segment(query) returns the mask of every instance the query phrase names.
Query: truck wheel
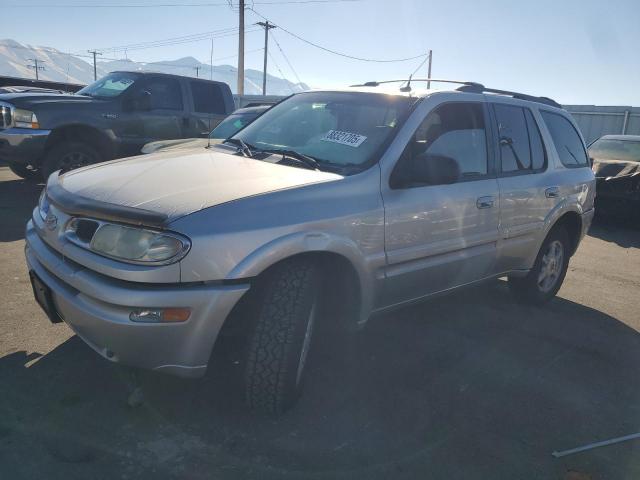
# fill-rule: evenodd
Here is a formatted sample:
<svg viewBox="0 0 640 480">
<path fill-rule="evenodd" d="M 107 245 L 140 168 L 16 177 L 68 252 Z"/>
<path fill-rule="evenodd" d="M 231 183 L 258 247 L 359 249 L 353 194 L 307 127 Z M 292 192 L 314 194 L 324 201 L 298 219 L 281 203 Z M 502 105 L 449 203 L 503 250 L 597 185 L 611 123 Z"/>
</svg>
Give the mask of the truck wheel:
<svg viewBox="0 0 640 480">
<path fill-rule="evenodd" d="M 245 389 L 246 401 L 251 408 L 269 414 L 279 414 L 285 411 L 295 403 L 301 391 L 304 369 L 312 338 L 314 325 L 319 307 L 319 295 L 320 277 L 318 267 L 310 259 L 293 259 L 276 266 L 266 280 L 261 292 L 254 299 L 255 322 L 248 341 L 245 376 Z"/>
<path fill-rule="evenodd" d="M 569 260 L 569 243 L 567 231 L 562 227 L 555 227 L 548 235 L 541 247 L 531 271 L 524 278 L 508 277 L 510 290 L 519 301 L 530 304 L 543 304 L 555 296 L 563 283 L 567 271 Z"/>
<path fill-rule="evenodd" d="M 64 172 L 87 165 L 99 162 L 101 161 L 101 157 L 97 150 L 87 144 L 79 142 L 63 142 L 53 147 L 47 154 L 42 166 L 42 174 L 45 181 L 48 179 L 49 175 L 55 171 L 60 170 Z"/>
<path fill-rule="evenodd" d="M 28 170 L 24 165 L 12 163 L 9 166 L 10 170 L 16 175 L 26 180 L 33 181 L 37 181 L 41 180 L 41 176 L 39 171 L 33 170 Z"/>
</svg>

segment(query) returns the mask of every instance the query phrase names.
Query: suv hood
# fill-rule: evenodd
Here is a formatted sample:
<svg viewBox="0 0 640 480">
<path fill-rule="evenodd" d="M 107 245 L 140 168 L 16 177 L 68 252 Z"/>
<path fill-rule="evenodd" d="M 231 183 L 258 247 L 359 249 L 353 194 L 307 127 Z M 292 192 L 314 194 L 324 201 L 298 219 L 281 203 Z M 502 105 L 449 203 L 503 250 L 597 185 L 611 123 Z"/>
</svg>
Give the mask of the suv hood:
<svg viewBox="0 0 640 480">
<path fill-rule="evenodd" d="M 339 180 L 343 177 L 334 173 L 311 170 L 272 163 L 225 152 L 226 146 L 218 149 L 162 152 L 128 159 L 123 159 L 90 166 L 72 171 L 59 177 L 56 182 L 64 191 L 82 202 L 101 205 L 100 211 L 110 206 L 117 211 L 119 206 L 128 209 L 140 209 L 140 213 L 154 213 L 163 216 L 165 225 L 176 219 L 199 210 L 247 197 L 322 182 Z"/>
</svg>

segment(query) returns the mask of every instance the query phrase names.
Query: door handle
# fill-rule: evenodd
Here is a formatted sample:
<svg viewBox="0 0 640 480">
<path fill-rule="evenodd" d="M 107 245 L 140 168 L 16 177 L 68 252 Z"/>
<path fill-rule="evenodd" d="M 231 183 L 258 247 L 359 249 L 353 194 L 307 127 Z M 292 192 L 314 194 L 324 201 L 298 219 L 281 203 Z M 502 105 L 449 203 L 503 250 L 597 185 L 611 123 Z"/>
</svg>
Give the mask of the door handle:
<svg viewBox="0 0 640 480">
<path fill-rule="evenodd" d="M 559 187 L 555 186 L 554 187 L 550 187 L 545 190 L 545 194 L 546 198 L 556 198 L 560 196 L 560 191 Z"/>
<path fill-rule="evenodd" d="M 478 209 L 482 209 L 491 208 L 493 207 L 495 202 L 495 198 L 492 196 L 482 196 L 484 197 L 479 197 L 476 202 L 476 205 Z"/>
</svg>

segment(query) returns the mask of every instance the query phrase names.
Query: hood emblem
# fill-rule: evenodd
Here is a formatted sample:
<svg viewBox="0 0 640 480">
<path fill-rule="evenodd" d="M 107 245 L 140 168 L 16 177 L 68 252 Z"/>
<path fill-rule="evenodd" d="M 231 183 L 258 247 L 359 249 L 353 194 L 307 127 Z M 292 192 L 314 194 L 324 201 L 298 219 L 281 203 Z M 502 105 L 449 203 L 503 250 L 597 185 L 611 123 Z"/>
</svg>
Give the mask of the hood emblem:
<svg viewBox="0 0 640 480">
<path fill-rule="evenodd" d="M 54 230 L 57 226 L 58 219 L 57 216 L 50 212 L 49 212 L 45 218 L 44 222 L 46 227 L 50 230 Z"/>
</svg>

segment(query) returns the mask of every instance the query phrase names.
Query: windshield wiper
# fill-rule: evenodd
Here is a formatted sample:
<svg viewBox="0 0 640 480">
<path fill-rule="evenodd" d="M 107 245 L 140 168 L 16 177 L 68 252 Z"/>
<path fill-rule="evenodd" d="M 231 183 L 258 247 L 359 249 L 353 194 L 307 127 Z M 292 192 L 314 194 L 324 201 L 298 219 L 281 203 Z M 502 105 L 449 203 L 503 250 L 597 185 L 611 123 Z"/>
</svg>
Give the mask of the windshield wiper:
<svg viewBox="0 0 640 480">
<path fill-rule="evenodd" d="M 309 167 L 315 170 L 320 170 L 320 165 L 318 161 L 314 158 L 310 156 L 293 150 L 279 149 L 275 149 L 271 150 L 261 150 L 262 153 L 281 154 L 283 158 L 288 157 L 295 159 Z"/>
<path fill-rule="evenodd" d="M 253 155 L 251 148 L 254 148 L 249 145 L 239 138 L 227 138 L 221 143 L 230 143 L 237 146 L 239 152 L 243 154 L 243 156 L 248 157 L 252 157 Z"/>
</svg>

